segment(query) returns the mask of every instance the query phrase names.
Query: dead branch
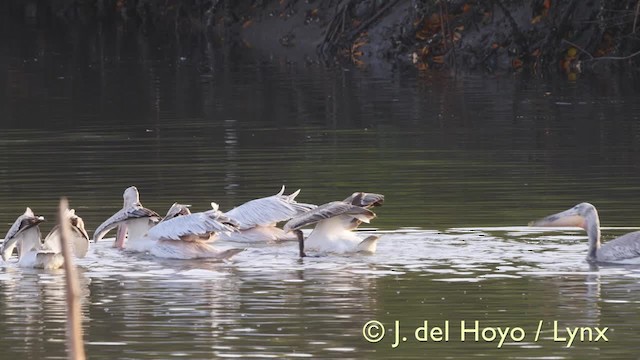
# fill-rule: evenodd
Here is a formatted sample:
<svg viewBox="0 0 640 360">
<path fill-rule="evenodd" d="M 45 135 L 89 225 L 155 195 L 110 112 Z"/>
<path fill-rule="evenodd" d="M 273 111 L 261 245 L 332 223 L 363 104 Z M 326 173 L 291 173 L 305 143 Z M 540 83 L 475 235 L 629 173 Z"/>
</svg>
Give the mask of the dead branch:
<svg viewBox="0 0 640 360">
<path fill-rule="evenodd" d="M 590 59 L 594 59 L 594 56 L 590 53 L 578 45 L 572 42 L 565 39 L 563 39 L 562 42 L 566 43 L 574 47 L 584 53 L 590 57 Z"/>
<path fill-rule="evenodd" d="M 82 318 L 80 304 L 80 290 L 78 278 L 74 262 L 73 253 L 69 239 L 71 238 L 71 232 L 67 213 L 68 207 L 68 202 L 65 197 L 60 200 L 58 219 L 61 229 L 61 235 L 60 239 L 62 252 L 64 259 L 65 278 L 66 286 L 67 318 L 67 346 L 70 360 L 84 360 L 85 356 L 82 331 Z"/>
</svg>

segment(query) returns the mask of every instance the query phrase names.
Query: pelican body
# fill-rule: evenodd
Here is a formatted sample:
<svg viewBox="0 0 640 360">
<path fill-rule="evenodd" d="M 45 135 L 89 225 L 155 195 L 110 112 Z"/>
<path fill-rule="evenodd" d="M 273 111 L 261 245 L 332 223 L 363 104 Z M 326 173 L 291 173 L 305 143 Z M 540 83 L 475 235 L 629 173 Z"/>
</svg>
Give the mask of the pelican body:
<svg viewBox="0 0 640 360">
<path fill-rule="evenodd" d="M 640 231 L 632 232 L 621 236 L 605 243 L 601 243 L 601 236 L 599 216 L 595 207 L 589 203 L 581 203 L 571 208 L 556 214 L 551 215 L 539 220 L 531 222 L 529 226 L 548 227 L 577 226 L 587 231 L 589 243 L 587 261 L 594 263 L 640 263 Z"/>
<path fill-rule="evenodd" d="M 384 201 L 384 195 L 358 192 L 341 201 L 335 201 L 322 205 L 303 214 L 293 218 L 285 224 L 284 230 L 294 232 L 297 236 L 300 243 L 300 255 L 305 256 L 304 250 L 308 249 L 320 252 L 347 253 L 361 252 L 366 253 L 376 253 L 378 236 L 369 236 L 363 240 L 352 232 L 363 222 L 368 223 L 377 215 L 368 208 L 382 205 Z M 306 240 L 302 237 L 302 233 L 299 229 L 315 223 L 315 227 Z"/>
<path fill-rule="evenodd" d="M 310 210 L 316 208 L 316 205 L 295 202 L 296 196 L 300 193 L 300 189 L 289 195 L 284 195 L 285 185 L 281 189 L 276 195 L 252 200 L 245 203 L 226 212 L 227 216 L 235 220 L 239 223 L 239 231 L 220 234 L 220 239 L 223 240 L 243 242 L 258 242 L 293 241 L 297 240 L 296 235 L 288 233 L 277 227 L 277 223 L 289 220 Z"/>
</svg>

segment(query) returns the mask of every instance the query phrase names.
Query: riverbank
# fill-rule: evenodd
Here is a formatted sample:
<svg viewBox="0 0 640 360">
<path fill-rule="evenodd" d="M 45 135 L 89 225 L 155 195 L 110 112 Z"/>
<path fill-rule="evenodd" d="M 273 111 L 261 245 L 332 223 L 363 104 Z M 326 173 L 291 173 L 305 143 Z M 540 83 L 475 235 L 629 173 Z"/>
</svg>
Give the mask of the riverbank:
<svg viewBox="0 0 640 360">
<path fill-rule="evenodd" d="M 317 63 L 347 62 L 363 67 L 387 64 L 414 67 L 421 70 L 436 70 L 449 69 L 486 72 L 529 72 L 534 73 L 557 72 L 571 74 L 608 71 L 614 69 L 637 69 L 640 64 L 640 27 L 638 23 L 640 0 L 608 1 L 561 1 L 546 0 L 494 1 L 338 0 L 324 1 L 248 0 L 240 1 L 218 0 L 174 0 L 161 3 L 147 0 L 95 0 L 23 1 L 11 0 L 1 4 L 4 19 L 20 26 L 35 27 L 58 33 L 89 32 L 116 32 L 121 36 L 153 38 L 158 43 L 174 42 L 186 46 L 200 46 L 203 42 L 224 48 L 251 48 L 268 56 L 282 58 L 292 62 Z"/>
</svg>

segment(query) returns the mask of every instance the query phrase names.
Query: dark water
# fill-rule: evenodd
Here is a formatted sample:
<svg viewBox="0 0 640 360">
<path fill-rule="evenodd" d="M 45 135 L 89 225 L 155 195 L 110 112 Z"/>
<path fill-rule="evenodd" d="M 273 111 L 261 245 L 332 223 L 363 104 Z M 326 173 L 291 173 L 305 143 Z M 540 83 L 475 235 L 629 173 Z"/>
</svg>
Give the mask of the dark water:
<svg viewBox="0 0 640 360">
<path fill-rule="evenodd" d="M 123 188 L 136 184 L 145 205 L 161 213 L 176 200 L 203 210 L 214 200 L 225 210 L 253 198 L 274 194 L 285 183 L 291 191 L 302 187 L 301 201 L 322 204 L 360 190 L 383 193 L 387 198 L 370 230 L 382 235 L 376 256 L 297 258 L 293 244 L 251 247 L 230 263 L 164 261 L 120 254 L 106 242 L 94 246 L 87 258 L 81 260 L 85 338 L 89 358 L 336 357 L 359 358 L 464 358 L 475 357 L 532 359 L 631 358 L 638 354 L 640 268 L 625 266 L 592 268 L 585 262 L 586 236 L 580 231 L 539 232 L 523 227 L 531 220 L 587 200 L 598 207 L 606 241 L 637 225 L 640 165 L 639 83 L 628 77 L 564 79 L 529 78 L 519 75 L 476 75 L 422 74 L 411 71 L 293 64 L 281 59 L 219 49 L 206 44 L 197 52 L 117 36 L 52 38 L 38 31 L 17 39 L 4 32 L 0 40 L 0 221 L 7 229 L 27 205 L 52 220 L 59 196 L 66 195 L 90 231 L 120 207 Z M 6 358 L 64 358 L 63 278 L 60 273 L 28 270 L 5 264 L 0 275 L 0 343 Z M 526 334 L 522 341 L 488 342 L 460 341 L 460 321 L 480 321 L 480 327 L 521 327 Z M 553 320 L 563 327 L 608 327 L 608 342 L 553 342 Z M 425 319 L 434 327 L 450 321 L 450 342 L 416 342 L 412 333 Z M 364 341 L 361 327 L 374 318 L 387 327 L 386 337 L 376 344 Z M 395 320 L 409 340 L 393 349 Z M 540 320 L 544 322 L 538 342 L 533 339 Z"/>
</svg>

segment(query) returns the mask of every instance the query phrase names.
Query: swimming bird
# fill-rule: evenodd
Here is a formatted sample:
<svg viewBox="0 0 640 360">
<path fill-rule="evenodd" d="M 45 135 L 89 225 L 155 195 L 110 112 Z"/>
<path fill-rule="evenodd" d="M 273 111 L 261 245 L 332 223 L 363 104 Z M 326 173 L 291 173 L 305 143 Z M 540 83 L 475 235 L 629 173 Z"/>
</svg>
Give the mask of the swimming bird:
<svg viewBox="0 0 640 360">
<path fill-rule="evenodd" d="M 162 221 L 148 231 L 144 236 L 143 241 L 150 243 L 149 252 L 156 257 L 175 259 L 191 259 L 204 258 L 227 259 L 245 249 L 232 249 L 221 251 L 214 248 L 211 244 L 221 234 L 237 232 L 239 224 L 218 210 L 218 204 L 212 203 L 212 209 L 204 212 L 176 216 L 168 220 Z"/>
<path fill-rule="evenodd" d="M 67 209 L 65 215 L 69 220 L 72 238 L 70 240 L 74 255 L 78 258 L 84 258 L 88 252 L 89 244 L 89 237 L 85 228 L 83 219 L 75 214 L 75 209 Z M 56 252 L 57 253 L 62 253 L 61 242 L 60 243 L 61 229 L 60 224 L 57 224 L 46 236 L 43 242 L 47 248 Z"/>
<path fill-rule="evenodd" d="M 136 206 L 142 206 L 139 199 L 139 192 L 135 186 L 129 186 L 123 193 L 123 210 Z M 121 249 L 124 248 L 124 244 L 128 234 L 127 227 L 124 223 L 117 226 L 116 237 L 113 246 Z"/>
<path fill-rule="evenodd" d="M 284 226 L 284 231 L 296 233 L 300 246 L 300 257 L 306 256 L 305 248 L 321 252 L 348 253 L 360 252 L 367 253 L 376 253 L 378 236 L 369 236 L 363 240 L 352 232 L 363 222 L 368 223 L 377 215 L 368 208 L 382 205 L 384 201 L 384 196 L 379 194 L 356 192 L 344 200 L 327 203 L 289 220 Z M 300 229 L 311 224 L 317 224 L 305 241 Z"/>
<path fill-rule="evenodd" d="M 601 239 L 600 222 L 596 208 L 591 204 L 586 202 L 578 204 L 571 208 L 562 212 L 548 216 L 539 220 L 530 222 L 528 226 L 549 227 L 576 226 L 586 230 L 589 241 L 589 245 L 587 257 L 587 261 L 594 263 L 640 263 L 640 231 L 633 232 L 626 234 L 602 244 Z"/>
<path fill-rule="evenodd" d="M 288 233 L 277 227 L 277 223 L 289 220 L 310 210 L 316 208 L 316 205 L 295 202 L 295 199 L 301 191 L 300 189 L 289 195 L 284 195 L 285 187 L 284 184 L 280 191 L 276 194 L 272 196 L 251 200 L 225 213 L 229 217 L 235 220 L 239 223 L 239 231 L 235 232 L 220 234 L 220 239 L 224 240 L 244 242 L 277 241 L 297 241 L 295 234 Z"/>
<path fill-rule="evenodd" d="M 126 249 L 130 251 L 141 252 L 148 251 L 150 244 L 143 242 L 143 237 L 147 232 L 150 229 L 161 221 L 162 217 L 155 212 L 142 206 L 139 199 L 139 192 L 135 186 L 131 186 L 125 190 L 123 195 L 124 201 L 124 207 L 102 223 L 94 232 L 93 241 L 96 242 L 103 238 L 112 229 L 119 227 L 114 246 L 120 248 L 125 248 L 125 239 L 127 240 Z"/>
<path fill-rule="evenodd" d="M 163 218 L 155 212 L 142 206 L 139 200 L 139 195 L 136 187 L 131 187 L 124 191 L 129 192 L 130 206 L 119 211 L 104 222 L 95 230 L 93 239 L 97 242 L 101 239 L 111 230 L 119 226 L 126 226 L 128 234 L 127 242 L 118 246 L 134 252 L 148 252 L 155 256 L 164 258 L 179 259 L 211 258 L 226 259 L 243 250 L 241 249 L 232 249 L 225 251 L 219 251 L 206 243 L 217 239 L 217 234 L 227 232 L 236 231 L 237 223 L 225 216 L 218 209 L 218 205 L 213 202 L 211 210 L 200 213 L 191 213 L 188 205 L 174 203 Z"/>
<path fill-rule="evenodd" d="M 12 254 L 15 247 L 18 246 L 19 259 L 17 264 L 21 267 L 26 267 L 50 269 L 57 269 L 63 265 L 64 259 L 61 253 L 60 232 L 60 228 L 57 224 L 46 237 L 43 243 L 41 240 L 41 233 L 39 228 L 39 224 L 45 221 L 44 217 L 35 215 L 31 209 L 27 208 L 25 212 L 14 223 L 5 237 L 2 247 L 2 257 L 4 261 L 8 261 Z M 71 242 L 75 255 L 83 258 L 86 253 L 88 246 L 88 236 L 84 227 L 84 223 L 81 218 L 76 215 L 74 210 L 67 210 L 66 214 L 71 224 Z"/>
</svg>

